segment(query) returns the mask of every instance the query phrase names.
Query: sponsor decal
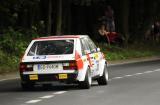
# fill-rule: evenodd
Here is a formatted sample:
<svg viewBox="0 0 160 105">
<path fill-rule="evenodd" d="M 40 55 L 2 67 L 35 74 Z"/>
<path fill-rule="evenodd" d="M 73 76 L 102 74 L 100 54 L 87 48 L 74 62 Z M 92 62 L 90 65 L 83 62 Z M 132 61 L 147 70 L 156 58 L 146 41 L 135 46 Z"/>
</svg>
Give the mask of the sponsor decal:
<svg viewBox="0 0 160 105">
<path fill-rule="evenodd" d="M 98 53 L 95 53 L 94 55 L 96 60 L 98 60 L 99 56 L 98 57 Z"/>
<path fill-rule="evenodd" d="M 38 64 L 38 70 L 42 69 L 41 68 L 40 64 Z"/>
<path fill-rule="evenodd" d="M 62 56 L 34 56 L 33 59 L 57 59 L 64 58 Z"/>
<path fill-rule="evenodd" d="M 48 59 L 57 59 L 62 58 L 62 56 L 47 56 Z"/>
<path fill-rule="evenodd" d="M 46 59 L 46 56 L 34 56 L 33 59 Z"/>
</svg>

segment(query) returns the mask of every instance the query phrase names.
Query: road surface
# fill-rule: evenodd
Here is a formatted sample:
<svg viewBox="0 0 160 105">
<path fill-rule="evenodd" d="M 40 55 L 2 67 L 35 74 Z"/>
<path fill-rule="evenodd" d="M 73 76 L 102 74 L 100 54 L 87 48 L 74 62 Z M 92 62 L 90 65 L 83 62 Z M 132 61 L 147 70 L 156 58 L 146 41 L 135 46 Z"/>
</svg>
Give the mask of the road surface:
<svg viewBox="0 0 160 105">
<path fill-rule="evenodd" d="M 19 79 L 7 80 L 1 80 L 0 83 L 0 105 L 159 105 L 160 103 L 160 60 L 156 60 L 158 61 L 143 62 L 139 63 L 128 64 L 113 66 L 108 67 L 109 73 L 109 79 L 110 77 L 109 84 L 106 86 L 98 86 L 96 81 L 93 83 L 91 89 L 87 90 L 78 89 L 76 85 L 71 85 L 57 84 L 45 90 L 41 87 L 37 87 L 36 90 L 30 91 L 22 91 L 20 87 L 20 81 Z"/>
</svg>

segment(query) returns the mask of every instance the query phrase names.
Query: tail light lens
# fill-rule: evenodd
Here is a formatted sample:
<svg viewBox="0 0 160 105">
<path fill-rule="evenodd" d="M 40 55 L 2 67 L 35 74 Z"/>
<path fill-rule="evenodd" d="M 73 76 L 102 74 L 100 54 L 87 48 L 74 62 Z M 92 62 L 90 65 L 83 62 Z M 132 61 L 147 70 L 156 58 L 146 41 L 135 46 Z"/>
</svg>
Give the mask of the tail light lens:
<svg viewBox="0 0 160 105">
<path fill-rule="evenodd" d="M 67 63 L 63 63 L 63 70 L 77 70 L 77 65 L 75 61 Z"/>
<path fill-rule="evenodd" d="M 19 69 L 21 73 L 27 71 L 33 71 L 33 65 L 29 64 L 25 64 L 21 63 L 19 67 Z"/>
</svg>

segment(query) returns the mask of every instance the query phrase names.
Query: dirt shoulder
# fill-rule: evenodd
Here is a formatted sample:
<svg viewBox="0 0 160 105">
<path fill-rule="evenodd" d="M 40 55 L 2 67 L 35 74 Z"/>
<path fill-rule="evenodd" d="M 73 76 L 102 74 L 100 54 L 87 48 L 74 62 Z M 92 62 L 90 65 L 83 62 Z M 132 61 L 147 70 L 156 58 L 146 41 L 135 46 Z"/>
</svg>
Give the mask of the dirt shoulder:
<svg viewBox="0 0 160 105">
<path fill-rule="evenodd" d="M 19 78 L 19 74 L 18 71 L 16 72 L 6 73 L 0 74 L 0 81 L 2 81 L 6 80 Z"/>
</svg>

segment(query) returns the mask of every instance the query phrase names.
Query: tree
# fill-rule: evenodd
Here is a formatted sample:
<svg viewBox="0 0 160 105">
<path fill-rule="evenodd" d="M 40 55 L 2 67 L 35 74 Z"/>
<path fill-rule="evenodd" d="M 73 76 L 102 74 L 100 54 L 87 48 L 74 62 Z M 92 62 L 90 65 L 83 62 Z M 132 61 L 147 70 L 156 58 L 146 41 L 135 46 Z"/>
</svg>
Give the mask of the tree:
<svg viewBox="0 0 160 105">
<path fill-rule="evenodd" d="M 121 7 L 121 13 L 122 19 L 121 17 L 122 21 L 122 25 L 121 23 L 122 27 L 122 31 L 121 29 L 123 36 L 124 34 L 125 40 L 125 44 L 127 45 L 129 37 L 129 14 L 130 16 L 129 11 L 130 5 L 129 7 L 130 3 L 130 0 L 122 0 L 124 1 L 120 1 L 122 2 Z"/>
<path fill-rule="evenodd" d="M 56 30 L 56 35 L 61 35 L 62 33 L 62 0 L 58 0 L 57 13 L 57 17 L 56 21 L 57 19 Z"/>
<path fill-rule="evenodd" d="M 52 0 L 48 0 L 48 9 L 47 22 L 47 27 L 46 25 L 47 29 L 47 34 L 50 35 L 51 35 L 52 27 L 52 19 L 53 21 L 52 16 Z"/>
</svg>

